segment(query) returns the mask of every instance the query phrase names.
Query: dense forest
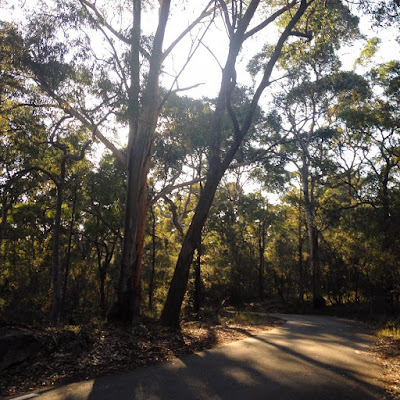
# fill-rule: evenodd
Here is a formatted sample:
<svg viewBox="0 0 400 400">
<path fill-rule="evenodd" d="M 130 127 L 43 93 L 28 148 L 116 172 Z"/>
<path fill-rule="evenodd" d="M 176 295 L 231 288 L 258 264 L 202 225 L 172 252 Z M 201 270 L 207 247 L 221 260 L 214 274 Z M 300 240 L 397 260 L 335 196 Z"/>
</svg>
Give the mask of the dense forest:
<svg viewBox="0 0 400 400">
<path fill-rule="evenodd" d="M 0 321 L 30 324 L 77 324 L 96 319 L 130 323 L 143 314 L 175 327 L 183 316 L 200 316 L 210 310 L 256 303 L 268 310 L 279 307 L 298 312 L 345 306 L 368 315 L 390 315 L 400 311 L 400 60 L 393 40 L 391 54 L 395 59 L 382 61 L 376 56 L 384 45 L 378 34 L 390 28 L 398 34 L 399 2 L 350 2 L 335 0 L 231 0 L 213 0 L 208 2 L 132 0 L 110 2 L 83 0 L 46 0 L 25 2 L 11 1 L 2 4 L 0 31 L 0 222 Z M 198 75 L 201 68 L 219 82 L 213 93 L 190 96 L 201 87 Z M 343 68 L 343 48 L 353 54 L 353 66 Z M 376 36 L 366 37 L 360 30 L 360 18 Z"/>
</svg>

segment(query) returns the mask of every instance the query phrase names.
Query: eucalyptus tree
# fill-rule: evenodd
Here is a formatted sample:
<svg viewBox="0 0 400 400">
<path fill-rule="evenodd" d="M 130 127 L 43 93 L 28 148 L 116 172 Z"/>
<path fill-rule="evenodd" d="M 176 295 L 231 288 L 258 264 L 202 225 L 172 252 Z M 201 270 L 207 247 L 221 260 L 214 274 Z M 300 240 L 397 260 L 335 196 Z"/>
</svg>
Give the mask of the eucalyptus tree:
<svg viewBox="0 0 400 400">
<path fill-rule="evenodd" d="M 317 217 L 319 200 L 326 185 L 335 168 L 332 149 L 338 131 L 329 122 L 329 113 L 342 96 L 352 96 L 352 91 L 357 90 L 362 82 L 356 75 L 337 72 L 331 75 L 318 78 L 314 81 L 304 80 L 300 83 L 294 82 L 294 86 L 290 87 L 284 95 L 277 97 L 276 103 L 281 109 L 281 115 L 289 133 L 293 139 L 284 144 L 282 150 L 285 154 L 285 158 L 293 164 L 298 172 L 302 188 L 302 199 L 307 223 L 309 240 L 310 261 L 313 274 L 313 297 L 315 306 L 322 305 L 323 301 L 321 292 L 320 269 L 318 242 L 319 229 L 316 218 Z"/>
<path fill-rule="evenodd" d="M 52 279 L 53 299 L 52 307 L 50 315 L 50 321 L 52 325 L 58 324 L 61 316 L 62 306 L 61 277 L 61 262 L 60 249 L 61 237 L 62 209 L 64 201 L 66 180 L 68 172 L 67 168 L 71 166 L 71 163 L 81 161 L 84 157 L 86 151 L 91 142 L 90 140 L 82 144 L 77 140 L 73 140 L 68 143 L 68 139 L 76 139 L 72 135 L 68 135 L 67 141 L 62 140 L 59 130 L 58 122 L 53 133 L 48 140 L 48 144 L 53 147 L 53 153 L 51 156 L 53 165 L 51 169 L 47 166 L 41 165 L 36 162 L 21 172 L 25 174 L 37 172 L 42 174 L 54 184 L 57 192 L 53 227 L 52 250 L 52 270 L 51 275 Z M 50 157 L 46 154 L 46 159 L 50 162 Z"/>
<path fill-rule="evenodd" d="M 125 196 L 124 185 L 126 178 L 126 170 L 112 155 L 106 154 L 102 158 L 96 171 L 92 171 L 86 175 L 84 185 L 85 203 L 82 210 L 84 215 L 82 223 L 82 233 L 94 249 L 96 256 L 98 282 L 99 302 L 102 317 L 106 316 L 109 307 L 110 289 L 115 285 L 112 269 L 117 269 L 116 263 L 120 259 L 121 253 L 120 249 L 122 241 L 123 217 Z"/>
<path fill-rule="evenodd" d="M 330 40 L 328 27 L 332 27 L 334 32 L 340 32 L 344 35 L 348 27 L 357 22 L 356 18 L 352 17 L 346 7 L 340 2 L 331 2 L 305 1 L 289 3 L 271 14 L 259 25 L 254 28 L 249 27 L 259 5 L 259 1 L 251 1 L 246 8 L 240 1 L 241 7 L 235 7 L 236 1 L 231 4 L 231 13 L 226 11 L 224 15 L 230 37 L 229 52 L 222 74 L 221 86 L 211 126 L 215 140 L 210 144 L 209 157 L 209 166 L 203 192 L 184 240 L 161 319 L 164 324 L 171 325 L 179 325 L 179 314 L 188 279 L 191 260 L 218 185 L 223 175 L 230 165 L 250 127 L 259 100 L 265 89 L 271 84 L 273 70 L 283 51 L 287 54 L 301 54 L 307 51 L 306 40 L 319 43 L 325 40 Z M 245 41 L 258 31 L 276 21 L 281 25 L 280 35 L 276 41 L 266 46 L 266 50 L 259 59 L 261 79 L 255 89 L 242 122 L 237 116 L 237 111 L 232 103 L 232 94 L 237 82 L 236 65 L 238 55 Z M 231 120 L 232 130 L 231 143 L 225 152 L 222 152 L 221 144 L 223 140 L 221 126 L 226 112 Z M 301 71 L 304 67 L 304 63 L 299 63 L 297 68 Z M 336 23 L 340 21 L 344 21 L 336 30 Z M 288 40 L 296 37 L 301 39 L 295 40 Z"/>
<path fill-rule="evenodd" d="M 362 162 L 358 181 L 346 179 L 351 192 L 357 196 L 355 201 L 361 204 L 372 206 L 375 217 L 370 222 L 371 230 L 380 241 L 375 245 L 380 249 L 381 258 L 372 261 L 376 266 L 380 279 L 376 284 L 377 299 L 383 309 L 390 310 L 393 305 L 393 294 L 397 293 L 395 288 L 399 278 L 397 271 L 398 260 L 397 243 L 398 212 L 396 198 L 399 187 L 399 159 L 400 155 L 399 126 L 399 62 L 394 61 L 375 67 L 369 74 L 370 83 L 373 88 L 371 97 L 361 105 L 350 105 L 340 114 L 346 125 L 345 133 L 356 139 L 347 141 L 351 150 L 357 153 Z"/>
<path fill-rule="evenodd" d="M 286 138 L 281 150 L 283 158 L 292 163 L 298 172 L 301 180 L 304 207 L 308 229 L 310 257 L 313 273 L 313 295 L 315 305 L 322 304 L 318 243 L 318 231 L 315 219 L 317 208 L 317 190 L 326 179 L 329 170 L 333 168 L 333 162 L 329 160 L 330 149 L 336 134 L 331 125 L 336 106 L 351 97 L 352 89 L 364 82 L 354 74 L 340 72 L 340 62 L 336 53 L 342 43 L 349 42 L 358 37 L 358 19 L 350 13 L 343 3 L 328 4 L 326 8 L 317 8 L 310 19 L 301 21 L 300 28 L 309 41 L 298 49 L 294 43 L 288 42 L 284 49 L 278 67 L 287 74 L 281 84 L 281 93 L 275 96 L 274 102 L 280 119 L 281 129 Z M 271 50 L 267 45 L 263 52 L 255 56 L 249 65 L 250 71 L 255 72 L 262 66 L 262 62 Z"/>
<path fill-rule="evenodd" d="M 51 277 L 53 293 L 52 309 L 50 317 L 51 323 L 55 324 L 59 321 L 61 310 L 61 266 L 60 249 L 61 243 L 62 209 L 64 202 L 66 183 L 70 176 L 70 171 L 73 161 L 81 161 L 91 140 L 84 142 L 85 138 L 84 132 L 70 133 L 73 126 L 63 125 L 64 119 L 62 118 L 54 122 L 52 131 L 49 131 L 49 120 L 54 116 L 37 112 L 33 114 L 31 108 L 22 107 L 17 103 L 4 102 L 0 119 L 6 124 L 1 123 L 2 139 L 2 151 L 4 155 L 2 166 L 4 181 L 1 188 L 2 201 L 2 223 L 1 238 L 3 239 L 7 224 L 8 215 L 15 204 L 35 203 L 35 199 L 48 191 L 47 181 L 51 181 L 55 186 L 56 192 L 54 220 L 52 224 L 52 260 Z M 31 252 L 37 252 L 34 245 Z M 68 130 L 67 139 L 64 137 Z"/>
<path fill-rule="evenodd" d="M 20 58 L 40 88 L 57 103 L 59 107 L 92 132 L 128 169 L 124 240 L 120 279 L 115 303 L 110 318 L 129 321 L 140 312 L 140 276 L 146 215 L 147 189 L 147 177 L 150 166 L 158 117 L 161 109 L 169 94 L 161 96 L 159 92 L 159 80 L 162 64 L 180 42 L 201 21 L 208 17 L 213 18 L 213 1 L 206 3 L 202 12 L 173 40 L 163 49 L 166 28 L 170 18 L 171 1 L 167 0 L 160 3 L 158 15 L 151 2 L 136 0 L 119 4 L 115 8 L 104 2 L 91 2 L 87 0 L 59 1 L 55 0 L 33 5 L 28 11 L 28 21 L 21 30 L 15 29 L 9 39 L 13 39 L 23 54 Z M 120 122 L 128 127 L 128 145 L 127 156 L 102 134 L 105 126 Z M 145 33 L 142 19 L 144 10 L 158 20 L 153 31 Z M 208 26 L 196 33 L 200 36 L 187 56 L 189 61 Z M 179 72 L 173 83 L 178 82 Z M 116 23 L 116 13 L 120 17 Z M 172 87 L 170 92 L 178 89 Z"/>
<path fill-rule="evenodd" d="M 147 204 L 147 181 L 160 112 L 171 91 L 181 90 L 178 84 L 163 96 L 158 88 L 163 63 L 176 47 L 199 22 L 208 20 L 197 33 L 188 55 L 188 62 L 193 58 L 193 52 L 200 46 L 211 23 L 220 15 L 228 33 L 228 56 L 222 70 L 221 86 L 208 129 L 212 137 L 209 146 L 206 179 L 192 223 L 186 233 L 162 319 L 167 324 L 177 324 L 192 257 L 201 237 L 201 232 L 219 182 L 235 156 L 249 130 L 260 98 L 273 79 L 272 72 L 286 42 L 290 43 L 293 50 L 303 48 L 304 42 L 327 26 L 332 12 L 348 12 L 339 1 L 303 0 L 262 2 L 258 0 L 225 2 L 221 1 L 205 3 L 203 10 L 176 39 L 164 47 L 164 40 L 173 9 L 170 0 L 161 1 L 153 32 L 144 32 L 150 24 L 142 24 L 145 10 L 157 14 L 151 3 L 138 0 L 120 3 L 111 9 L 106 2 L 83 0 L 49 0 L 32 6 L 28 23 L 12 30 L 7 38 L 14 43 L 13 48 L 21 56 L 17 59 L 28 69 L 33 80 L 63 110 L 92 132 L 128 169 L 124 238 L 120 277 L 115 304 L 110 315 L 114 319 L 129 321 L 140 313 L 140 282 Z M 236 67 L 239 55 L 246 41 L 277 21 L 281 24 L 279 33 L 271 44 L 251 100 L 245 110 L 243 119 L 238 118 L 236 109 L 231 100 L 237 81 Z M 106 138 L 105 130 L 111 126 L 117 127 L 119 123 L 127 127 L 128 145 L 127 156 Z M 222 125 L 227 116 L 232 122 L 232 134 L 226 138 L 222 135 Z M 307 27 L 312 20 L 321 22 L 312 33 Z M 174 84 L 178 82 L 181 71 L 173 79 Z"/>
</svg>

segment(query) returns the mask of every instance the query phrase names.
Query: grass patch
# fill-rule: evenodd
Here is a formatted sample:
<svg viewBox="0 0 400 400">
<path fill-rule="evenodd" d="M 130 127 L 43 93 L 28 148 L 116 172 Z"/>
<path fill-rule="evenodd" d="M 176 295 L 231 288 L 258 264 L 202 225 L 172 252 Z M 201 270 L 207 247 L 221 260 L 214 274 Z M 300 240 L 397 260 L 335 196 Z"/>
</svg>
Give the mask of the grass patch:
<svg viewBox="0 0 400 400">
<path fill-rule="evenodd" d="M 395 339 L 400 339 L 400 318 L 397 318 L 397 319 L 385 321 L 382 326 L 378 328 L 378 337 L 381 339 L 387 338 L 387 337 Z"/>
<path fill-rule="evenodd" d="M 221 322 L 228 324 L 249 325 L 256 325 L 264 323 L 266 319 L 265 315 L 250 312 L 232 311 L 224 311 L 220 317 Z"/>
</svg>

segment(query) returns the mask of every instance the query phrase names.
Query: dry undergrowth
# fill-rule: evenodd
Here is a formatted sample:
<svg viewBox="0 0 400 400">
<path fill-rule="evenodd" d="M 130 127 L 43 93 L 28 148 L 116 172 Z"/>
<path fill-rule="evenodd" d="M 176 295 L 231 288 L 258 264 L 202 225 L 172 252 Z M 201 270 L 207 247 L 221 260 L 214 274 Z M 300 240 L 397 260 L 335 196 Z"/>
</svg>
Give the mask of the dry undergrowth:
<svg viewBox="0 0 400 400">
<path fill-rule="evenodd" d="M 47 388 L 53 386 L 133 369 L 182 356 L 256 335 L 283 323 L 284 321 L 266 316 L 254 316 L 250 318 L 241 313 L 220 318 L 218 322 L 183 322 L 180 331 L 169 329 L 149 321 L 129 329 L 108 325 L 101 327 L 92 326 L 38 329 L 12 327 L 12 332 L 32 332 L 42 345 L 42 349 L 35 357 L 1 371 L 0 396 L 14 396 L 28 391 Z M 400 338 L 382 337 L 372 350 L 374 356 L 380 361 L 384 368 L 384 378 L 389 398 L 393 400 L 400 400 Z"/>
<path fill-rule="evenodd" d="M 265 316 L 247 320 L 230 317 L 220 318 L 217 323 L 195 322 L 184 322 L 180 331 L 166 328 L 150 321 L 137 325 L 130 329 L 108 325 L 101 327 L 68 327 L 61 329 L 30 329 L 13 327 L 13 331 L 32 332 L 41 344 L 41 351 L 32 358 L 2 371 L 2 378 L 0 382 L 0 396 L 14 396 L 25 392 L 92 378 L 98 376 L 130 370 L 210 348 L 254 335 L 283 323 L 283 321 L 276 318 Z"/>
<path fill-rule="evenodd" d="M 383 366 L 384 370 L 384 379 L 388 395 L 391 400 L 400 400 L 400 338 L 384 337 L 380 338 L 372 350 L 373 354 Z"/>
</svg>

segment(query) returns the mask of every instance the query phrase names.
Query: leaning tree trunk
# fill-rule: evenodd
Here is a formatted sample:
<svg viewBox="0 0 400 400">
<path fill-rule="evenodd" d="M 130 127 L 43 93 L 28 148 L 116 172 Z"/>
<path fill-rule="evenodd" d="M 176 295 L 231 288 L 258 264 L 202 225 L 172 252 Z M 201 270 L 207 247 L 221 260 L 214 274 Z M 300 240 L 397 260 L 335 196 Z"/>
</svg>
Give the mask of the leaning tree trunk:
<svg viewBox="0 0 400 400">
<path fill-rule="evenodd" d="M 188 281 L 190 268 L 195 250 L 199 245 L 200 242 L 202 229 L 207 218 L 208 213 L 213 201 L 215 193 L 223 173 L 217 169 L 209 174 L 207 181 L 201 194 L 191 223 L 184 239 L 175 269 L 161 317 L 161 322 L 165 325 L 178 327 L 181 307 L 186 290 Z"/>
<path fill-rule="evenodd" d="M 232 28 L 229 52 L 222 76 L 220 90 L 214 114 L 212 129 L 214 140 L 210 147 L 209 168 L 203 192 L 200 196 L 191 224 L 185 236 L 175 269 L 161 317 L 161 323 L 170 326 L 179 326 L 180 311 L 187 285 L 190 267 L 194 252 L 200 241 L 202 228 L 205 222 L 219 183 L 228 168 L 250 127 L 257 105 L 264 90 L 270 83 L 270 78 L 274 67 L 281 53 L 283 45 L 291 33 L 293 29 L 309 5 L 305 0 L 301 0 L 299 8 L 291 18 L 283 31 L 265 68 L 263 77 L 255 92 L 249 108 L 244 119 L 242 126 L 240 126 L 230 102 L 232 92 L 236 84 L 236 75 L 235 66 L 238 55 L 246 36 L 246 31 L 260 2 L 259 0 L 252 0 L 243 16 L 238 23 L 236 30 Z M 221 157 L 222 129 L 225 110 L 231 117 L 233 132 L 233 141 L 222 161 Z M 280 11 L 284 12 L 288 8 L 284 8 Z M 275 13 L 276 17 L 281 14 Z"/>
</svg>

